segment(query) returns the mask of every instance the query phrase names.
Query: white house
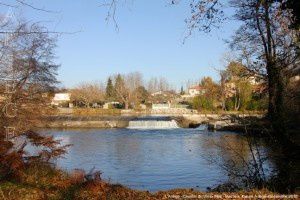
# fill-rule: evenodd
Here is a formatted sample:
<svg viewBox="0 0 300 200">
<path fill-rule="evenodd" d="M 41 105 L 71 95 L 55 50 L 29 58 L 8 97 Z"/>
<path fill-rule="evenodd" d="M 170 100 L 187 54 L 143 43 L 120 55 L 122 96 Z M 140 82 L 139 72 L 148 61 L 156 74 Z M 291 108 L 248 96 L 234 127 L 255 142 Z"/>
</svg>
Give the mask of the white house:
<svg viewBox="0 0 300 200">
<path fill-rule="evenodd" d="M 204 90 L 201 86 L 197 85 L 195 86 L 191 86 L 193 87 L 188 88 L 188 94 L 183 95 L 180 97 L 185 98 L 192 98 L 194 97 L 205 93 L 205 88 Z"/>
<path fill-rule="evenodd" d="M 62 103 L 69 103 L 71 99 L 71 94 L 69 93 L 57 93 L 53 96 L 55 97 L 52 99 L 51 105 L 59 106 Z"/>
<path fill-rule="evenodd" d="M 188 90 L 189 95 L 191 96 L 195 96 L 200 95 L 201 87 L 197 85 L 197 86 L 190 87 Z"/>
</svg>

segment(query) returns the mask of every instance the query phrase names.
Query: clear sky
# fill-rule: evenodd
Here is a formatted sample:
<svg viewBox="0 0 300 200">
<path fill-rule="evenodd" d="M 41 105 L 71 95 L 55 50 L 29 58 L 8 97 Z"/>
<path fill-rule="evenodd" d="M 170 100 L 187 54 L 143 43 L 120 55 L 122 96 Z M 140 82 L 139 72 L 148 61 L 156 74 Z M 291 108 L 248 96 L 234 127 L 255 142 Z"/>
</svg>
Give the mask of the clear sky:
<svg viewBox="0 0 300 200">
<path fill-rule="evenodd" d="M 124 73 L 137 71 L 141 72 L 146 80 L 154 76 L 162 76 L 167 78 L 172 84 L 178 88 L 188 80 L 198 80 L 204 76 L 211 76 L 218 81 L 218 75 L 215 68 L 223 68 L 220 59 L 224 53 L 228 51 L 227 45 L 223 40 L 229 38 L 237 26 L 233 21 L 225 23 L 222 28 L 209 34 L 196 32 L 182 44 L 186 29 L 184 20 L 189 16 L 189 5 L 183 1 L 178 5 L 174 6 L 166 4 L 167 0 L 134 0 L 129 3 L 118 8 L 116 16 L 120 31 L 116 31 L 113 22 L 107 23 L 105 19 L 108 9 L 100 6 L 101 0 L 30 0 L 36 6 L 59 12 L 57 13 L 45 13 L 26 8 L 17 11 L 23 16 L 33 21 L 41 21 L 48 26 L 51 30 L 71 32 L 81 31 L 75 34 L 66 34 L 58 37 L 57 60 L 61 67 L 59 71 L 59 79 L 65 87 L 71 87 L 81 82 L 101 80 L 105 81 L 108 76 L 115 73 Z M 2 12 L 8 12 L 6 8 L 1 8 Z"/>
</svg>

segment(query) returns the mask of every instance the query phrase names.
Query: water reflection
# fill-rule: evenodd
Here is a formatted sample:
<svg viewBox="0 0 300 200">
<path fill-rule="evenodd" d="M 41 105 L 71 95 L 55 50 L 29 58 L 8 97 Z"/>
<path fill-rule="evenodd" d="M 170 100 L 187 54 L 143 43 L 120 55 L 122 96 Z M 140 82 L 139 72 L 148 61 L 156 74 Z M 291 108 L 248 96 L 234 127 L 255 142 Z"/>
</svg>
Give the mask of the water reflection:
<svg viewBox="0 0 300 200">
<path fill-rule="evenodd" d="M 250 159 L 251 154 L 245 138 L 240 135 L 231 133 L 207 132 L 206 130 L 184 129 L 162 130 L 139 130 L 117 129 L 108 129 L 106 130 L 51 130 L 43 131 L 47 134 L 52 134 L 56 138 L 62 140 L 64 144 L 68 143 L 73 144 L 65 158 L 57 160 L 57 165 L 64 169 L 71 170 L 77 168 L 81 168 L 88 171 L 94 167 L 102 171 L 105 179 L 120 183 L 133 188 L 153 191 L 170 189 L 175 188 L 195 188 L 203 190 L 209 187 L 219 184 L 225 181 L 229 178 L 222 167 L 228 162 L 233 162 L 240 163 L 241 170 L 245 167 L 238 156 L 236 156 L 233 151 L 223 147 L 235 148 L 245 159 Z"/>
</svg>

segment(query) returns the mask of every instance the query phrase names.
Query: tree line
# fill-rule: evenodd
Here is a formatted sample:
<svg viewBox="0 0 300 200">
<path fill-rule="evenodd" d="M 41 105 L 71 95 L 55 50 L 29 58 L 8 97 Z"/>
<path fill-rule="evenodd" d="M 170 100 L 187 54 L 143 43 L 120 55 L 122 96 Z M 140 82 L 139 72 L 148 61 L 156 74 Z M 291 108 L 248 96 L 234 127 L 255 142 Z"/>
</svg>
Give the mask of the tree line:
<svg viewBox="0 0 300 200">
<path fill-rule="evenodd" d="M 119 102 L 121 107 L 125 109 L 134 108 L 139 108 L 139 105 L 154 101 L 151 95 L 152 93 L 160 91 L 173 91 L 170 83 L 165 78 L 161 77 L 153 77 L 148 82 L 144 81 L 143 75 L 139 72 L 133 72 L 126 74 L 116 74 L 111 76 L 110 75 L 105 84 L 98 82 L 82 83 L 74 88 L 70 89 L 71 97 L 72 102 L 74 102 L 75 106 L 82 107 L 91 107 L 102 105 L 106 102 Z M 160 100 L 162 101 L 166 100 L 161 98 Z"/>
<path fill-rule="evenodd" d="M 262 77 L 249 73 L 244 65 L 237 61 L 229 61 L 225 69 L 219 71 L 220 78 L 220 82 L 216 82 L 210 77 L 205 77 L 200 80 L 199 85 L 201 91 L 199 95 L 193 98 L 192 105 L 193 108 L 198 110 L 215 111 L 219 110 L 232 111 L 241 111 L 248 110 L 265 111 L 267 110 L 267 106 L 266 83 Z"/>
<path fill-rule="evenodd" d="M 143 75 L 139 72 L 135 72 L 126 74 L 116 74 L 109 77 L 105 84 L 98 82 L 82 83 L 70 90 L 72 100 L 77 107 L 96 107 L 102 105 L 106 102 L 121 102 L 121 108 L 129 109 L 130 108 L 139 108 L 139 105 L 144 104 L 170 102 L 188 105 L 190 108 L 202 111 L 215 111 L 219 110 L 230 111 L 268 111 L 268 83 L 264 76 L 249 71 L 247 67 L 238 60 L 227 58 L 225 69 L 219 71 L 220 81 L 215 81 L 210 77 L 204 77 L 197 83 L 193 84 L 189 84 L 185 91 L 182 86 L 180 92 L 171 89 L 171 86 L 165 78 L 152 78 L 148 81 L 144 81 Z M 181 97 L 188 93 L 189 86 L 200 86 L 200 94 L 193 98 L 185 99 Z M 288 87 L 290 91 L 295 91 L 296 83 L 291 80 Z M 166 93 L 169 92 L 170 96 L 165 94 L 155 98 L 152 94 L 161 91 Z M 291 105 L 297 105 L 294 100 Z M 290 96 L 295 93 L 289 92 Z"/>
</svg>

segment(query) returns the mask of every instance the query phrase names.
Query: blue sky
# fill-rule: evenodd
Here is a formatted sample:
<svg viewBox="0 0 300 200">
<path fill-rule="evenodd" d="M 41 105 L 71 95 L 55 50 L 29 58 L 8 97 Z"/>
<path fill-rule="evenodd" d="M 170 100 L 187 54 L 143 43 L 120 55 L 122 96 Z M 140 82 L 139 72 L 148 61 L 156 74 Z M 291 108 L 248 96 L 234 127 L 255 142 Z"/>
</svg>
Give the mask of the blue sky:
<svg viewBox="0 0 300 200">
<path fill-rule="evenodd" d="M 237 26 L 233 21 L 225 23 L 222 28 L 207 34 L 196 32 L 182 44 L 186 29 L 184 21 L 189 15 L 188 3 L 184 3 L 174 6 L 168 5 L 166 0 L 135 0 L 119 7 L 116 15 L 119 31 L 116 31 L 113 22 L 107 23 L 105 19 L 108 9 L 100 6 L 101 0 L 30 0 L 36 7 L 44 7 L 50 10 L 58 11 L 58 13 L 45 13 L 26 8 L 17 11 L 22 16 L 33 21 L 43 21 L 51 30 L 71 32 L 81 31 L 75 34 L 66 34 L 58 37 L 57 60 L 61 66 L 58 77 L 64 86 L 71 87 L 81 82 L 101 80 L 105 81 L 108 76 L 115 73 L 124 73 L 137 71 L 141 72 L 146 80 L 155 76 L 162 76 L 167 78 L 175 87 L 179 88 L 188 80 L 197 80 L 204 76 L 212 76 L 215 80 L 219 80 L 215 68 L 223 68 L 220 59 L 228 49 L 223 40 L 230 37 Z M 4 8 L 0 9 L 5 12 Z"/>
</svg>

